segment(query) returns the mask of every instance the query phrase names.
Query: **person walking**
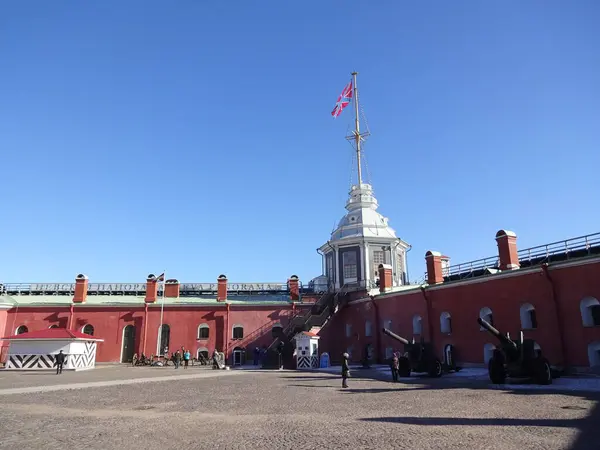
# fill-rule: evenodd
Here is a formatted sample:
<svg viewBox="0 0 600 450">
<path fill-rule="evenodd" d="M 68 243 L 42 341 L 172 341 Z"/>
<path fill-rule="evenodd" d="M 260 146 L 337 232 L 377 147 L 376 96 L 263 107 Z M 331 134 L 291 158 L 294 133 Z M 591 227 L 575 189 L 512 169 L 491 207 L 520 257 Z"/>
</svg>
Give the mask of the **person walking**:
<svg viewBox="0 0 600 450">
<path fill-rule="evenodd" d="M 348 362 L 349 354 L 345 353 L 341 356 L 343 357 L 342 362 L 342 388 L 348 388 L 347 379 L 350 375 L 350 371 Z"/>
<path fill-rule="evenodd" d="M 57 368 L 56 374 L 62 374 L 63 367 L 65 360 L 66 356 L 63 352 L 63 350 L 59 350 L 61 351 L 56 355 L 55 362 L 55 364 Z"/>
</svg>

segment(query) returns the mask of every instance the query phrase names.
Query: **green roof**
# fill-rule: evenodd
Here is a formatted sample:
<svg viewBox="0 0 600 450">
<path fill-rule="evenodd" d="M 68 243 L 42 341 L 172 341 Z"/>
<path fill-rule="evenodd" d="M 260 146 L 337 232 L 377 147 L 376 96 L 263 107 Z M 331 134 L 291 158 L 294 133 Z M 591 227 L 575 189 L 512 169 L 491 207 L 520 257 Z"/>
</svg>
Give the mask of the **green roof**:
<svg viewBox="0 0 600 450">
<path fill-rule="evenodd" d="M 17 306 L 70 306 L 72 303 L 73 295 L 0 295 L 0 304 L 7 304 Z M 85 302 L 77 305 L 94 306 L 110 306 L 143 305 L 145 302 L 145 296 L 119 295 L 88 295 Z M 234 305 L 282 305 L 291 303 L 288 296 L 269 296 L 249 295 L 247 296 L 238 296 L 228 299 L 227 303 Z M 221 305 L 226 302 L 217 302 L 216 297 L 207 296 L 188 297 L 164 298 L 164 306 L 183 305 Z M 156 302 L 149 305 L 155 306 L 163 304 L 163 298 L 158 298 Z"/>
</svg>

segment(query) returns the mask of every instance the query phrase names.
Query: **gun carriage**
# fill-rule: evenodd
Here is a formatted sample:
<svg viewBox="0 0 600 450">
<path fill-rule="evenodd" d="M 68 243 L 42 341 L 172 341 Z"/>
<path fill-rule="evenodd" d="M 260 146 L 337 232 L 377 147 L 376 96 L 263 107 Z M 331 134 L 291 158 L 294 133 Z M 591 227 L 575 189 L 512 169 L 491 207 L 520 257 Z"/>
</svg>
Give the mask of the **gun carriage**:
<svg viewBox="0 0 600 450">
<path fill-rule="evenodd" d="M 397 341 L 401 342 L 404 346 L 405 354 L 399 358 L 399 376 L 404 377 L 410 376 L 411 372 L 426 373 L 432 377 L 439 377 L 444 373 L 457 372 L 461 369 L 455 365 L 453 354 L 448 356 L 448 362 L 442 362 L 437 358 L 432 344 L 424 341 L 422 338 L 420 342 L 411 342 L 387 329 L 383 327 L 383 333 Z"/>
<path fill-rule="evenodd" d="M 488 364 L 488 370 L 490 381 L 495 384 L 504 384 L 507 378 L 527 378 L 540 385 L 547 385 L 552 383 L 553 376 L 553 372 L 547 359 L 542 356 L 535 348 L 535 341 L 531 339 L 524 339 L 522 330 L 520 333 L 520 339 L 516 342 L 510 339 L 508 335 L 500 332 L 485 320 L 478 318 L 478 323 L 487 331 L 498 339 L 499 343 L 494 350 L 493 355 Z"/>
</svg>

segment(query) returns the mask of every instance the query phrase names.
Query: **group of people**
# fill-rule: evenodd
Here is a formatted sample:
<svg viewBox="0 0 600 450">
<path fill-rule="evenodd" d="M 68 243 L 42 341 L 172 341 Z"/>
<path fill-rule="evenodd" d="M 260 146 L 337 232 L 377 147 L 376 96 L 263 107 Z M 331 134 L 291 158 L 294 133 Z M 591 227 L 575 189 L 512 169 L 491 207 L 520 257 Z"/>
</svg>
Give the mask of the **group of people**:
<svg viewBox="0 0 600 450">
<path fill-rule="evenodd" d="M 178 369 L 183 361 L 184 369 L 187 369 L 189 362 L 191 358 L 191 352 L 182 345 L 181 349 L 176 350 L 176 351 L 171 353 L 170 359 L 173 363 L 176 369 Z M 168 347 L 165 347 L 164 354 L 165 356 L 168 355 Z"/>
</svg>

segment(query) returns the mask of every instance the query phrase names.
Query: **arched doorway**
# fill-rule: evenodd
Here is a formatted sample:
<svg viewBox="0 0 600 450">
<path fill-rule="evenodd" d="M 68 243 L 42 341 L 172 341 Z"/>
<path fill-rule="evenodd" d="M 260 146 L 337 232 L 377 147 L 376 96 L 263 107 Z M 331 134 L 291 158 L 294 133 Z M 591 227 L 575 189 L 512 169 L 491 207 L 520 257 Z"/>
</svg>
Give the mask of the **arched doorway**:
<svg viewBox="0 0 600 450">
<path fill-rule="evenodd" d="M 163 324 L 159 329 L 159 336 L 157 353 L 160 355 L 164 355 L 169 352 L 170 338 L 170 326 L 167 324 Z"/>
<path fill-rule="evenodd" d="M 121 363 L 128 363 L 133 360 L 133 356 L 135 352 L 135 337 L 136 331 L 135 326 L 131 325 L 126 325 L 123 330 L 122 346 L 122 350 Z"/>
<path fill-rule="evenodd" d="M 245 363 L 245 353 L 246 353 L 244 349 L 240 347 L 235 347 L 233 351 L 233 366 L 240 365 L 244 365 Z"/>
</svg>

